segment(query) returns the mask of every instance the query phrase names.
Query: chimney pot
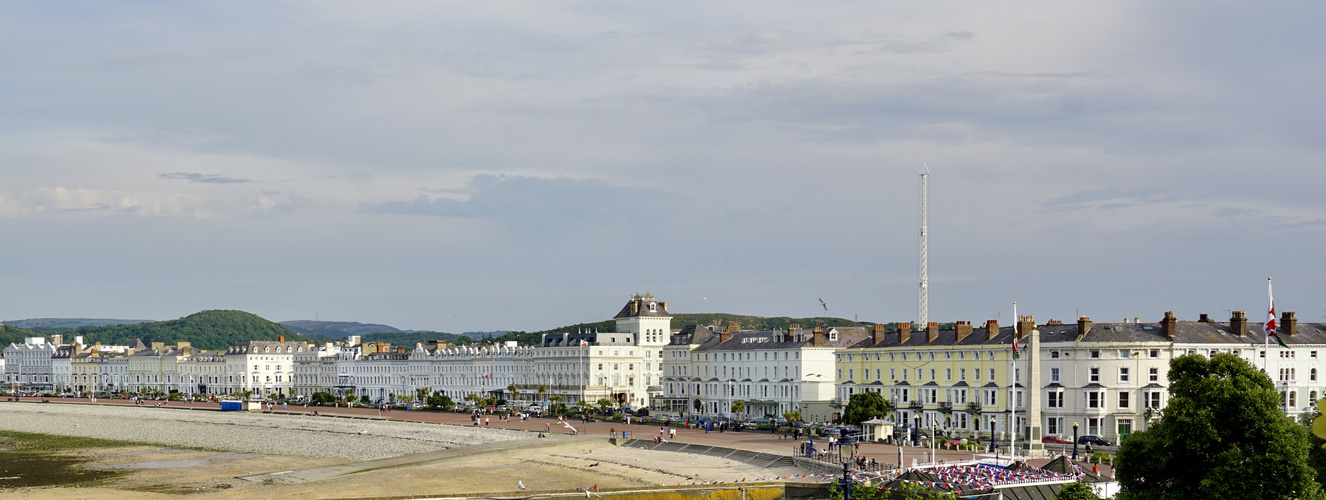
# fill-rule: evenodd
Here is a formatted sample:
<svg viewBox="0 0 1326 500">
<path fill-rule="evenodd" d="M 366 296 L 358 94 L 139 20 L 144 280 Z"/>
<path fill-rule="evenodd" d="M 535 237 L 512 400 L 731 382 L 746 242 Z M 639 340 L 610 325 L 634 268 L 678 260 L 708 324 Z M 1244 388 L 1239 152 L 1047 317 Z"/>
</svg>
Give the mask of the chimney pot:
<svg viewBox="0 0 1326 500">
<path fill-rule="evenodd" d="M 880 324 L 875 324 L 872 329 L 871 334 L 871 345 L 878 345 L 884 341 L 884 326 Z"/>
<path fill-rule="evenodd" d="M 1207 313 L 1201 313 L 1199 316 L 1199 322 L 1204 323 L 1209 323 L 1210 319 Z"/>
<path fill-rule="evenodd" d="M 938 339 L 939 335 L 939 327 L 937 322 L 928 322 L 926 329 L 927 343 L 932 343 Z"/>
<path fill-rule="evenodd" d="M 899 336 L 899 345 L 906 344 L 910 340 L 912 327 L 912 323 L 898 323 L 897 325 Z"/>
<path fill-rule="evenodd" d="M 997 320 L 987 320 L 987 321 L 984 327 L 986 331 L 986 340 L 991 341 L 998 336 L 999 332 L 999 328 Z"/>
<path fill-rule="evenodd" d="M 1232 314 L 1230 322 L 1230 326 L 1234 334 L 1238 336 L 1243 336 L 1247 335 L 1247 320 L 1245 311 L 1232 311 Z"/>
</svg>

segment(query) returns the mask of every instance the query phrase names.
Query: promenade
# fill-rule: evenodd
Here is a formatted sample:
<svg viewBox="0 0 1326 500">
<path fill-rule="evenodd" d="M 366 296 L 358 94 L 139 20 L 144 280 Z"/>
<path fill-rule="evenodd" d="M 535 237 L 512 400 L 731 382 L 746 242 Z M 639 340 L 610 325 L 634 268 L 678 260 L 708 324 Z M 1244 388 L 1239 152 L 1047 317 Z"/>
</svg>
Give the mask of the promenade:
<svg viewBox="0 0 1326 500">
<path fill-rule="evenodd" d="M 283 408 L 278 404 L 275 409 L 264 413 L 276 415 L 288 415 L 292 418 L 328 418 L 343 417 L 406 422 L 419 422 L 475 427 L 468 413 L 419 410 L 396 410 L 381 412 L 377 409 L 291 405 Z M 676 432 L 674 442 L 731 448 L 782 455 L 792 455 L 798 449 L 800 441 L 781 438 L 767 431 L 724 432 L 682 428 L 674 421 Z M 567 422 L 581 434 L 607 436 L 614 432 L 619 438 L 625 430 L 631 438 L 648 440 L 659 435 L 659 425 L 600 421 L 585 423 L 577 419 L 572 419 Z M 568 434 L 572 433 L 554 417 L 532 418 L 523 421 L 515 417 L 503 422 L 495 415 L 480 415 L 479 427 Z M 886 464 L 898 464 L 899 446 L 878 443 L 864 443 L 859 446 L 856 456 L 870 458 Z M 982 458 L 994 458 L 993 454 L 938 449 L 933 459 L 947 463 L 966 461 Z M 922 447 L 902 446 L 904 467 L 928 465 L 931 449 Z M 181 408 L 218 409 L 218 403 L 193 403 L 149 401 L 140 406 L 150 408 L 157 403 L 166 403 L 161 411 Z M 50 398 L 51 404 L 91 404 L 87 398 Z M 96 405 L 134 405 L 130 400 L 98 398 Z M 1099 464 L 1100 475 L 1111 476 L 1109 464 Z M 1031 464 L 1042 465 L 1050 459 L 1032 459 Z M 816 448 L 827 446 L 827 441 L 816 439 Z M 28 397 L 21 400 L 33 402 L 43 399 Z M 320 417 L 311 417 L 315 409 Z M 1084 464 L 1084 468 L 1090 469 L 1091 465 Z M 1080 456 L 1086 455 L 1079 449 Z M 1070 444 L 1065 451 L 1071 450 Z"/>
</svg>

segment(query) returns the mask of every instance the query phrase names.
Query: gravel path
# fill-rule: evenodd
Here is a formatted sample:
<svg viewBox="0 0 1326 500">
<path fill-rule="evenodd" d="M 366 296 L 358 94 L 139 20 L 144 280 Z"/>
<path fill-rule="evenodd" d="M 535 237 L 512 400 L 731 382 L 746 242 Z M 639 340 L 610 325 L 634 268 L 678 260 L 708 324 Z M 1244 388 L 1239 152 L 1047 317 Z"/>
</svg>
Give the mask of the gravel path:
<svg viewBox="0 0 1326 500">
<path fill-rule="evenodd" d="M 0 429 L 15 431 L 123 440 L 167 446 L 198 448 L 244 453 L 338 458 L 353 461 L 365 461 L 477 444 L 534 437 L 526 432 L 487 428 L 471 428 L 462 426 L 273 414 L 187 410 L 139 407 L 26 403 L 0 403 Z"/>
</svg>

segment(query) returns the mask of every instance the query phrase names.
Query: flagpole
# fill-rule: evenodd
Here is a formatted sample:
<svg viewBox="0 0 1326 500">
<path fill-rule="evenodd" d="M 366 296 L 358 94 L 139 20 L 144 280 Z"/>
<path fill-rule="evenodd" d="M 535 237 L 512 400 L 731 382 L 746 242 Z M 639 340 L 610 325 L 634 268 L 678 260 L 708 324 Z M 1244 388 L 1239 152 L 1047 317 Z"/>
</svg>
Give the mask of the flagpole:
<svg viewBox="0 0 1326 500">
<path fill-rule="evenodd" d="M 1267 367 L 1268 361 L 1270 357 L 1269 346 L 1270 330 L 1264 326 L 1263 371 L 1270 377 L 1269 371 Z M 1268 319 L 1267 325 L 1271 324 L 1270 322 L 1274 321 L 1274 308 L 1271 281 L 1271 277 L 1268 277 Z M 1241 335 L 1243 332 L 1235 332 L 1235 334 Z"/>
<path fill-rule="evenodd" d="M 1010 383 L 1010 394 L 1008 403 L 1011 411 L 1008 425 L 1010 432 L 1010 457 L 1011 461 L 1015 462 L 1016 452 L 1015 448 L 1016 430 L 1016 375 L 1017 335 L 1018 319 L 1016 302 L 1013 302 L 1013 312 L 1012 335 L 1013 351 L 1010 357 L 1010 369 L 1009 373 Z"/>
</svg>

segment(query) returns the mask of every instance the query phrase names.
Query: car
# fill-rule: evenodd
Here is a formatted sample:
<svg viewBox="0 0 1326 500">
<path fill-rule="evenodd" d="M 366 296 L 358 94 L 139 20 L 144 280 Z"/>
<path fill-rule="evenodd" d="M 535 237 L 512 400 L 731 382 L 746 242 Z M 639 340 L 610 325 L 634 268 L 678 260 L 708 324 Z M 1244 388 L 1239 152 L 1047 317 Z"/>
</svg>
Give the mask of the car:
<svg viewBox="0 0 1326 500">
<path fill-rule="evenodd" d="M 1061 437 L 1053 435 L 1047 435 L 1042 437 L 1042 443 L 1058 443 L 1071 444 L 1071 440 L 1061 438 Z"/>
<path fill-rule="evenodd" d="M 1094 435 L 1083 435 L 1078 438 L 1078 444 L 1086 445 L 1087 444 L 1098 446 L 1112 446 L 1113 443 L 1098 436 Z"/>
</svg>

